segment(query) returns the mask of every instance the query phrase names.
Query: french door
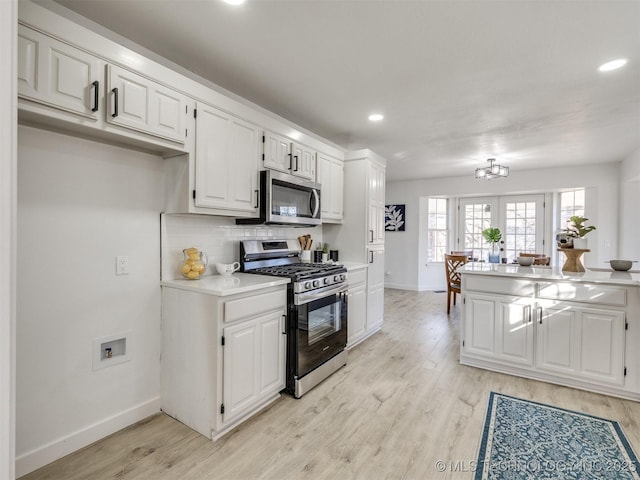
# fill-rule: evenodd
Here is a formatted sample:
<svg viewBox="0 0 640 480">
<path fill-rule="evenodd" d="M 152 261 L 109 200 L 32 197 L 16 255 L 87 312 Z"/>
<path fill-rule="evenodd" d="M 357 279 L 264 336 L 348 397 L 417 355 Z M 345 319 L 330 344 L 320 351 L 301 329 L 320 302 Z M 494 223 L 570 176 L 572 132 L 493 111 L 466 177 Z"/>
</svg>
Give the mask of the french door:
<svg viewBox="0 0 640 480">
<path fill-rule="evenodd" d="M 519 195 L 514 196 L 471 198 L 460 199 L 457 243 L 456 250 L 472 251 L 473 259 L 486 261 L 492 247 L 483 237 L 482 231 L 490 227 L 499 228 L 502 234 L 502 243 L 496 247 L 505 249 L 503 253 L 509 263 L 516 259 L 521 252 L 534 253 L 543 253 L 544 225 L 544 195 Z"/>
</svg>

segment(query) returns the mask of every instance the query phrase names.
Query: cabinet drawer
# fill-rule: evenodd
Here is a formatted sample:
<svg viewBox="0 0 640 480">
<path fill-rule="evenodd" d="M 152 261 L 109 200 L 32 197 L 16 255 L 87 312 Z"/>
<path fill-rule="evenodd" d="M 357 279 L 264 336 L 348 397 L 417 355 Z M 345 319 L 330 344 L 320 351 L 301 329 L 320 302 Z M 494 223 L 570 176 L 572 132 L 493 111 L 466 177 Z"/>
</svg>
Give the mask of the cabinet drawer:
<svg viewBox="0 0 640 480">
<path fill-rule="evenodd" d="M 471 290 L 481 292 L 520 296 L 531 297 L 535 294 L 534 282 L 528 280 L 515 279 L 506 277 L 499 278 L 482 275 L 475 275 L 463 274 L 463 281 L 462 286 L 463 290 Z"/>
<path fill-rule="evenodd" d="M 626 290 L 621 288 L 591 284 L 584 284 L 557 282 L 538 282 L 538 297 L 543 299 L 560 300 L 566 300 L 587 303 L 593 303 L 617 306 L 626 306 Z"/>
<path fill-rule="evenodd" d="M 224 322 L 231 322 L 252 317 L 263 313 L 279 309 L 284 310 L 286 303 L 286 290 L 257 295 L 229 301 L 225 301 L 223 312 Z"/>
<path fill-rule="evenodd" d="M 348 273 L 348 283 L 350 287 L 357 286 L 366 282 L 367 274 L 367 269 L 361 269 L 349 272 Z"/>
</svg>

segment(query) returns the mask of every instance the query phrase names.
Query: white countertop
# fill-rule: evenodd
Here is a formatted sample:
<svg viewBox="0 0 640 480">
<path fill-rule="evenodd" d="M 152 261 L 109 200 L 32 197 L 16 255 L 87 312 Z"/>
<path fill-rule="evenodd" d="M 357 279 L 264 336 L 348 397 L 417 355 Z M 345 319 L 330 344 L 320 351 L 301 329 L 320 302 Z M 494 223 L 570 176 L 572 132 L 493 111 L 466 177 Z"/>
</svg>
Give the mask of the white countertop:
<svg viewBox="0 0 640 480">
<path fill-rule="evenodd" d="M 588 270 L 584 272 L 563 272 L 560 267 L 546 267 L 542 266 L 524 267 L 512 264 L 505 265 L 480 262 L 475 263 L 471 262 L 458 269 L 460 273 L 465 274 L 484 275 L 514 277 L 557 281 L 555 280 L 591 283 L 601 283 L 634 286 L 640 286 L 640 274 L 635 273 L 612 271 L 594 271 Z"/>
<path fill-rule="evenodd" d="M 347 271 L 357 270 L 359 269 L 368 268 L 368 264 L 359 263 L 355 262 L 338 262 L 344 265 L 347 269 Z"/>
<path fill-rule="evenodd" d="M 193 280 L 182 279 L 161 281 L 161 286 L 175 288 L 213 295 L 220 296 L 225 296 L 249 292 L 280 285 L 285 285 L 291 282 L 289 278 L 253 274 L 239 273 L 235 273 L 229 276 L 215 275 L 204 276 L 201 279 Z"/>
</svg>

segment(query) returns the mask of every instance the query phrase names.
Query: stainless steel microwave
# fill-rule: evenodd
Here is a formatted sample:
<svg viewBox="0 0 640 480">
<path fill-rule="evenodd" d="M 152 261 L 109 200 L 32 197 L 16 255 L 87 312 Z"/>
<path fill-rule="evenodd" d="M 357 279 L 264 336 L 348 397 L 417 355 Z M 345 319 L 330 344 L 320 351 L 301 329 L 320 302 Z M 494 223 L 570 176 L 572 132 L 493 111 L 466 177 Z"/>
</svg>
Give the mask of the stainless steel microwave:
<svg viewBox="0 0 640 480">
<path fill-rule="evenodd" d="M 301 226 L 313 226 L 321 224 L 321 199 L 320 184 L 297 178 L 291 175 L 270 170 L 262 170 L 260 175 L 259 210 L 260 214 L 259 218 L 236 218 L 236 224 L 263 224 Z"/>
</svg>

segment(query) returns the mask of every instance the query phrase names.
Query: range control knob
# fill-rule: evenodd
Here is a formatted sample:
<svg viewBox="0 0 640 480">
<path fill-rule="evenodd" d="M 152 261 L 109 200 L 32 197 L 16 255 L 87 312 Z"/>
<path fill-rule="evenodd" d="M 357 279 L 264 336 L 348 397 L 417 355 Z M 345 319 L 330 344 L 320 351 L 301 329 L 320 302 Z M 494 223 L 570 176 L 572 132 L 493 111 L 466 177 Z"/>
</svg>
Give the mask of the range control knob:
<svg viewBox="0 0 640 480">
<path fill-rule="evenodd" d="M 341 275 L 335 275 L 333 279 L 335 281 L 333 282 L 338 282 L 342 280 Z"/>
<path fill-rule="evenodd" d="M 314 280 L 313 283 L 313 287 L 319 287 L 319 280 Z"/>
<path fill-rule="evenodd" d="M 311 288 L 312 285 L 310 281 L 308 281 L 304 283 L 304 288 L 307 289 Z"/>
<path fill-rule="evenodd" d="M 325 277 L 323 281 L 324 285 L 326 285 L 330 283 L 330 279 L 331 278 Z"/>
<path fill-rule="evenodd" d="M 344 274 L 340 274 L 340 279 L 341 281 L 345 281 L 346 279 L 346 275 Z"/>
</svg>

